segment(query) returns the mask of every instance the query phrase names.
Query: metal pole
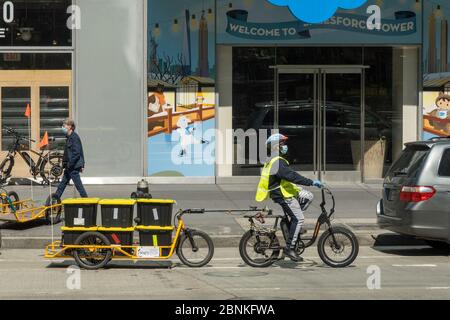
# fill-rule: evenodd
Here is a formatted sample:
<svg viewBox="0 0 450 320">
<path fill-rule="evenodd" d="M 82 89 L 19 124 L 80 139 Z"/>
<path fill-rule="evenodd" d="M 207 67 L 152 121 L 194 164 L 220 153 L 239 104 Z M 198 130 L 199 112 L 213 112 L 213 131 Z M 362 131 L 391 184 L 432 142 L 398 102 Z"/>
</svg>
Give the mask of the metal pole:
<svg viewBox="0 0 450 320">
<path fill-rule="evenodd" d="M 361 125 L 360 123 L 361 129 L 361 144 L 360 149 L 361 147 L 361 153 L 360 151 L 361 158 L 360 162 L 361 164 L 360 168 L 361 174 L 361 182 L 365 184 L 365 70 L 363 67 L 361 70 Z"/>
</svg>

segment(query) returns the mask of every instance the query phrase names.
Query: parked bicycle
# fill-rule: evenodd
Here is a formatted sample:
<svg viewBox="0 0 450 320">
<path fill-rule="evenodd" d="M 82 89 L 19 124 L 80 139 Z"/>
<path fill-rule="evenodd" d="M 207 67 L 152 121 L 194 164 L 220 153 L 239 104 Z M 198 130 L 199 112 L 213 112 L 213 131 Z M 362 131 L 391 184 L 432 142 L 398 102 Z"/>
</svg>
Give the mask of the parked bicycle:
<svg viewBox="0 0 450 320">
<path fill-rule="evenodd" d="M 306 238 L 301 230 L 295 248 L 296 253 L 300 255 L 318 239 L 317 247 L 319 255 L 323 262 L 329 266 L 336 268 L 342 268 L 351 265 L 357 257 L 359 250 L 359 244 L 357 239 L 353 232 L 344 226 L 332 226 L 331 219 L 335 212 L 335 198 L 331 191 L 327 188 L 322 188 L 321 192 L 322 196 L 322 200 L 320 207 L 322 212 L 317 221 L 312 237 Z M 283 249 L 276 234 L 280 227 L 285 241 L 289 238 L 289 221 L 287 217 L 283 215 L 273 215 L 272 210 L 252 208 L 253 209 L 248 211 L 258 212 L 256 214 L 244 215 L 250 221 L 250 230 L 245 233 L 242 238 L 239 246 L 240 254 L 245 263 L 253 267 L 268 267 L 278 260 L 285 259 L 282 253 Z M 326 208 L 326 195 L 330 196 L 332 200 L 332 206 L 329 213 Z M 276 219 L 273 226 L 265 224 L 268 218 Z M 319 231 L 324 224 L 327 228 L 319 238 Z"/>
<path fill-rule="evenodd" d="M 58 182 L 63 174 L 63 155 L 57 151 L 47 151 L 43 149 L 38 152 L 30 149 L 25 144 L 36 141 L 20 135 L 17 131 L 11 128 L 5 128 L 4 130 L 9 134 L 13 136 L 14 140 L 5 159 L 0 163 L 0 184 L 5 184 L 7 180 L 11 177 L 11 173 L 15 163 L 15 158 L 18 153 L 29 167 L 31 175 L 36 179 L 39 175 L 42 179 L 43 184 L 49 184 Z M 32 155 L 34 155 L 38 157 L 37 161 L 33 160 Z M 54 137 L 49 140 L 54 141 Z"/>
</svg>

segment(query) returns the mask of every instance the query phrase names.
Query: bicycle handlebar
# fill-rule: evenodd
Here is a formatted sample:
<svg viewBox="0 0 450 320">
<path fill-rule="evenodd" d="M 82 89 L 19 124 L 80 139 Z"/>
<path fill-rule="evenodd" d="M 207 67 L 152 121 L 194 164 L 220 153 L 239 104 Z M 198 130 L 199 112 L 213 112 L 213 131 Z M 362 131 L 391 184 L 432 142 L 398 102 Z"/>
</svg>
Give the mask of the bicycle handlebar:
<svg viewBox="0 0 450 320">
<path fill-rule="evenodd" d="M 320 205 L 320 206 L 323 212 L 327 212 L 325 208 L 326 202 L 326 195 L 324 194 L 328 194 L 331 197 L 332 201 L 332 206 L 330 210 L 330 212 L 328 212 L 328 217 L 330 217 L 334 214 L 335 210 L 335 198 L 333 194 L 329 188 L 325 186 L 321 186 L 322 201 Z"/>
<path fill-rule="evenodd" d="M 4 130 L 6 130 L 7 133 L 11 134 L 18 140 L 23 140 L 28 141 L 34 143 L 38 142 L 37 141 L 21 135 L 14 129 L 9 127 L 5 127 Z M 49 137 L 49 141 L 51 142 L 55 142 L 56 140 L 56 138 L 54 137 Z"/>
</svg>

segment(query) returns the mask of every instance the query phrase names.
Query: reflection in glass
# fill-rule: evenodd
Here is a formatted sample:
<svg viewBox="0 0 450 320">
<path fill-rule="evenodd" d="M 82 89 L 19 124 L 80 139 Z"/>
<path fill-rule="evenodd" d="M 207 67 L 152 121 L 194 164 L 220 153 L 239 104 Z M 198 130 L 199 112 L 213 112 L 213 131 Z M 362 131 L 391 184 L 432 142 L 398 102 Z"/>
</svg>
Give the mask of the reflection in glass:
<svg viewBox="0 0 450 320">
<path fill-rule="evenodd" d="M 8 127 L 15 130 L 25 137 L 29 137 L 29 132 L 28 121 L 24 114 L 29 103 L 30 105 L 31 87 L 1 87 L 1 116 L 2 128 Z M 2 132 L 2 151 L 8 151 L 8 149 L 14 141 L 13 136 L 4 130 Z"/>
<path fill-rule="evenodd" d="M 52 143 L 52 148 L 63 150 L 66 138 L 61 129 L 64 119 L 69 118 L 69 87 L 40 87 L 40 134 L 41 138 L 47 131 L 50 137 L 54 137 L 56 141 Z"/>
<path fill-rule="evenodd" d="M 0 53 L 0 70 L 71 70 L 71 53 L 32 53 L 10 52 L 6 52 L 4 53 Z"/>
<path fill-rule="evenodd" d="M 72 4 L 72 0 L 14 0 L 14 22 L 7 24 L 0 18 L 0 28 L 6 28 L 6 38 L 0 38 L 0 46 L 20 46 L 24 47 L 35 46 L 72 46 L 72 35 L 71 30 L 67 28 L 67 21 L 70 16 L 67 12 L 67 8 Z M 3 17 L 3 5 L 0 5 L 0 17 Z"/>
</svg>

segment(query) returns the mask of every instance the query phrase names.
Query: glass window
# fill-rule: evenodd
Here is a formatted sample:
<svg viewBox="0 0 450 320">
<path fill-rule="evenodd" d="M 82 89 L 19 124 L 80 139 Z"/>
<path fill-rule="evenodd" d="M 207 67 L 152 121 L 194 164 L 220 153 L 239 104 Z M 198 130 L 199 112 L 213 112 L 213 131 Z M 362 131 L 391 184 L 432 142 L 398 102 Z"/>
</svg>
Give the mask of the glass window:
<svg viewBox="0 0 450 320">
<path fill-rule="evenodd" d="M 408 146 L 403 152 L 398 160 L 394 164 L 390 170 L 390 175 L 395 176 L 412 176 L 420 167 L 426 157 L 429 153 L 430 149 L 426 146 Z"/>
<path fill-rule="evenodd" d="M 0 70 L 67 70 L 71 69 L 71 53 L 31 53 L 9 52 L 5 53 L 0 53 Z"/>
<path fill-rule="evenodd" d="M 1 87 L 1 119 L 3 131 L 2 132 L 2 151 L 8 151 L 8 150 L 14 141 L 13 135 L 7 133 L 5 129 L 7 128 L 11 128 L 17 131 L 21 135 L 28 137 L 29 133 L 28 121 L 24 114 L 27 108 L 27 104 L 30 104 L 31 100 L 31 87 Z"/>
<path fill-rule="evenodd" d="M 52 148 L 60 149 L 60 150 L 64 149 L 64 146 L 66 139 L 61 129 L 64 119 L 69 117 L 69 87 L 40 87 L 40 136 L 43 136 L 48 131 L 49 136 L 55 138 L 54 144 L 52 144 Z"/>
<path fill-rule="evenodd" d="M 72 4 L 72 0 L 13 0 L 14 8 L 14 19 L 12 23 L 6 23 L 0 18 L 0 28 L 5 28 L 5 37 L 0 38 L 0 46 L 21 46 L 25 47 L 32 46 L 72 46 L 72 35 L 71 31 L 67 26 L 67 21 L 71 15 L 67 13 L 67 8 Z M 0 17 L 3 17 L 3 4 L 0 7 Z"/>
<path fill-rule="evenodd" d="M 277 49 L 277 60 L 276 64 L 281 65 L 301 65 L 340 64 L 344 65 L 349 64 L 361 64 L 362 60 L 362 51 L 360 47 L 281 47 Z"/>
<path fill-rule="evenodd" d="M 450 149 L 446 149 L 448 150 L 445 150 L 439 167 L 439 171 L 438 172 L 439 176 L 448 177 L 450 177 Z"/>
</svg>

